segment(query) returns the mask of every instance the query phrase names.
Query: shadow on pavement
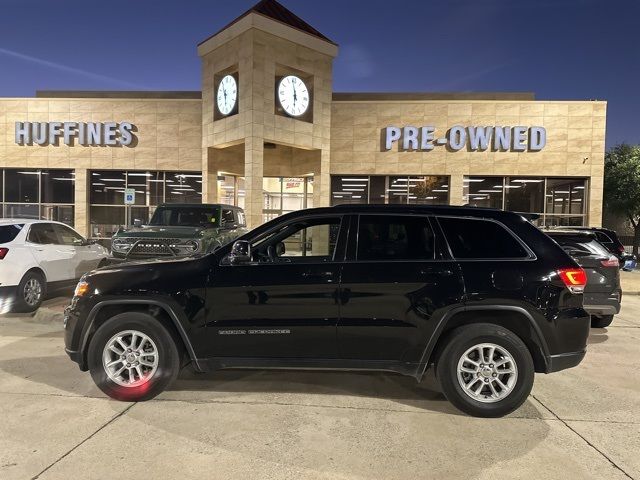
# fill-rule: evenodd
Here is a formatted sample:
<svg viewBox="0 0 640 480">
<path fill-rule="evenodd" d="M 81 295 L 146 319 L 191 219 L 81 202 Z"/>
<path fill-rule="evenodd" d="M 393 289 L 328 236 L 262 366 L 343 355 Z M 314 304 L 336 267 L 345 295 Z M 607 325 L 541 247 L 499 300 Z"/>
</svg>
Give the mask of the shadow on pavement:
<svg viewBox="0 0 640 480">
<path fill-rule="evenodd" d="M 602 343 L 607 341 L 609 337 L 607 334 L 608 331 L 607 328 L 591 328 L 587 343 L 589 345 Z"/>
</svg>

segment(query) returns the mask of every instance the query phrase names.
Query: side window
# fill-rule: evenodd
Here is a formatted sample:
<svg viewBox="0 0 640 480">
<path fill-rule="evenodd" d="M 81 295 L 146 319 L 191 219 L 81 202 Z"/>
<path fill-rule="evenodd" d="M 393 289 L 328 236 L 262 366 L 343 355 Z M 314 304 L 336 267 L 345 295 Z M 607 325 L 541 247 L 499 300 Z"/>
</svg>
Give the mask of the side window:
<svg viewBox="0 0 640 480">
<path fill-rule="evenodd" d="M 270 235 L 254 246 L 255 251 L 254 258 L 259 261 L 266 262 L 277 262 L 281 261 L 299 263 L 322 261 L 329 261 L 333 259 L 340 229 L 341 217 L 331 217 L 329 218 L 318 218 L 306 220 L 288 225 Z"/>
<path fill-rule="evenodd" d="M 238 220 L 237 222 L 239 227 L 245 227 L 246 225 L 245 215 L 243 211 L 238 210 L 237 212 Z"/>
<path fill-rule="evenodd" d="M 81 246 L 85 241 L 83 237 L 76 232 L 70 228 L 66 226 L 57 224 L 53 224 L 54 229 L 57 234 L 61 244 L 69 246 Z"/>
<path fill-rule="evenodd" d="M 56 233 L 54 229 L 54 224 L 46 223 L 37 223 L 31 225 L 30 230 L 28 236 L 28 241 L 34 243 L 43 245 L 54 244 L 60 244 Z"/>
<path fill-rule="evenodd" d="M 530 255 L 526 250 L 507 229 L 498 223 L 491 221 L 461 218 L 441 217 L 439 222 L 444 232 L 454 257 L 461 259 L 485 259 L 508 258 L 526 258 Z"/>
<path fill-rule="evenodd" d="M 357 260 L 429 260 L 435 258 L 435 242 L 432 230 L 427 217 L 411 216 L 361 215 L 359 222 L 357 254 Z"/>
<path fill-rule="evenodd" d="M 226 227 L 230 227 L 234 225 L 235 223 L 235 219 L 233 210 L 229 209 L 222 209 L 221 222 L 221 226 Z"/>
</svg>

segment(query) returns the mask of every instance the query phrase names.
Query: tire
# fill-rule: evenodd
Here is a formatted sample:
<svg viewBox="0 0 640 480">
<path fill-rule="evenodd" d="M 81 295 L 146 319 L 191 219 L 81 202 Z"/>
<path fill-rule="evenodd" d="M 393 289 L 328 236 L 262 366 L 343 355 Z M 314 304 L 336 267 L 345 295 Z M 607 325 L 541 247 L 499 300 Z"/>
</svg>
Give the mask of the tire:
<svg viewBox="0 0 640 480">
<path fill-rule="evenodd" d="M 614 317 L 614 315 L 593 316 L 592 314 L 591 319 L 591 327 L 594 328 L 605 328 L 609 326 L 612 322 Z"/>
<path fill-rule="evenodd" d="M 518 409 L 526 400 L 532 389 L 535 369 L 530 352 L 522 340 L 511 331 L 494 324 L 481 323 L 460 327 L 452 331 L 436 363 L 436 374 L 445 397 L 456 407 L 463 412 L 476 417 L 501 417 Z M 493 363 L 487 363 L 479 360 L 479 351 L 471 348 L 486 344 L 494 346 Z M 465 354 L 478 361 L 477 364 L 486 366 L 481 369 L 462 359 Z M 479 389 L 479 395 L 464 392 L 463 382 L 473 390 Z M 488 362 L 491 346 L 483 346 L 484 355 Z M 476 373 L 462 372 L 458 375 L 459 361 L 462 367 Z M 511 360 L 500 365 L 507 357 Z M 516 374 L 507 372 L 512 369 Z M 507 388 L 502 389 L 500 382 Z"/>
<path fill-rule="evenodd" d="M 181 356 L 177 344 L 177 340 L 155 317 L 139 312 L 129 312 L 116 315 L 99 327 L 91 340 L 88 351 L 88 363 L 91 376 L 98 387 L 109 397 L 123 401 L 144 401 L 153 398 L 166 389 L 175 379 L 179 373 Z M 138 335 L 131 352 L 127 352 L 115 338 L 119 335 L 125 346 L 130 346 L 132 339 L 132 331 Z M 110 369 L 110 375 L 103 361 L 106 354 L 108 361 L 119 362 Z M 106 348 L 114 342 L 117 346 L 116 350 L 123 350 L 124 356 Z M 143 355 L 136 355 L 136 349 L 142 349 Z M 141 342 L 141 335 L 146 336 L 147 340 Z M 144 352 L 156 351 L 155 356 Z M 115 375 L 120 368 L 124 369 L 119 375 Z M 136 370 L 138 366 L 143 376 Z M 154 367 L 147 364 L 156 364 Z M 130 358 L 125 357 L 132 354 Z"/>
<path fill-rule="evenodd" d="M 41 305 L 46 293 L 46 281 L 44 275 L 36 271 L 28 271 L 23 277 L 18 286 L 16 291 L 15 306 L 14 311 L 19 312 L 32 312 L 38 309 Z"/>
</svg>

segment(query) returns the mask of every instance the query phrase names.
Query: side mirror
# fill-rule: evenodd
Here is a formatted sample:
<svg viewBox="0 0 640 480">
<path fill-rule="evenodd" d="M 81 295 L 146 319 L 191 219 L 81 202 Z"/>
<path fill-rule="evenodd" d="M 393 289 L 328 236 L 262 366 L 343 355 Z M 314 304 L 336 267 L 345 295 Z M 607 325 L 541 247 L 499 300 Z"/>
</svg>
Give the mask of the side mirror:
<svg viewBox="0 0 640 480">
<path fill-rule="evenodd" d="M 142 226 L 143 224 L 142 220 L 140 219 L 134 219 L 133 225 L 135 226 L 133 227 L 138 227 L 138 228 Z"/>
<path fill-rule="evenodd" d="M 251 245 L 249 241 L 243 240 L 237 240 L 233 245 L 229 256 L 229 260 L 232 265 L 236 265 L 251 262 Z"/>
</svg>

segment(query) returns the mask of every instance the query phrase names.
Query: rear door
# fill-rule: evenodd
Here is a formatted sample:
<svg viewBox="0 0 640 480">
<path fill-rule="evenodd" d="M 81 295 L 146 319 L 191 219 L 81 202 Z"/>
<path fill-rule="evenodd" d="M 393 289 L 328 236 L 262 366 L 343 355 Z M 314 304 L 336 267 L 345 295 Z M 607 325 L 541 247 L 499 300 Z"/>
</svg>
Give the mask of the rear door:
<svg viewBox="0 0 640 480">
<path fill-rule="evenodd" d="M 350 249 L 343 269 L 341 289 L 341 315 L 338 325 L 338 345 L 340 358 L 360 360 L 418 362 L 439 318 L 450 308 L 462 302 L 463 286 L 458 267 L 448 255 L 441 238 L 436 233 L 428 216 L 412 215 L 365 214 L 354 217 L 349 242 Z"/>
<path fill-rule="evenodd" d="M 72 278 L 74 252 L 73 247 L 62 245 L 55 229 L 53 223 L 33 223 L 30 228 L 27 238 L 27 243 L 37 262 L 45 273 L 48 282 L 52 282 L 68 280 Z"/>
</svg>

